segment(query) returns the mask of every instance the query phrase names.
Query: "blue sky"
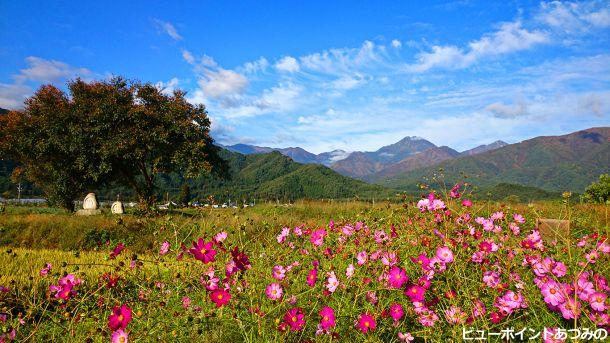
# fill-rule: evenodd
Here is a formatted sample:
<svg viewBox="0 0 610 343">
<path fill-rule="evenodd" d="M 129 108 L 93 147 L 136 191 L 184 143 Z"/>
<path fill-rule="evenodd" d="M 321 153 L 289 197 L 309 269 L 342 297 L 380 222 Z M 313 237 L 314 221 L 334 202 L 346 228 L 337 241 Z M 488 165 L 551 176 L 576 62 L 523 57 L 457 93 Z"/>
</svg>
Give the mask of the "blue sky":
<svg viewBox="0 0 610 343">
<path fill-rule="evenodd" d="M 16 108 L 43 83 L 62 85 L 70 78 L 100 79 L 114 74 L 157 84 L 169 92 L 176 88 L 187 90 L 190 101 L 206 105 L 213 122 L 213 136 L 224 145 L 239 142 L 276 147 L 299 146 L 316 153 L 335 149 L 374 150 L 408 136 L 421 136 L 438 145 L 448 145 L 460 151 L 499 139 L 512 143 L 536 136 L 562 134 L 594 126 L 610 125 L 610 1 L 558 2 L 518 1 L 387 2 L 321 1 L 293 2 L 218 1 L 168 2 L 155 1 L 107 2 L 60 2 L 0 1 L 0 107 Z"/>
</svg>

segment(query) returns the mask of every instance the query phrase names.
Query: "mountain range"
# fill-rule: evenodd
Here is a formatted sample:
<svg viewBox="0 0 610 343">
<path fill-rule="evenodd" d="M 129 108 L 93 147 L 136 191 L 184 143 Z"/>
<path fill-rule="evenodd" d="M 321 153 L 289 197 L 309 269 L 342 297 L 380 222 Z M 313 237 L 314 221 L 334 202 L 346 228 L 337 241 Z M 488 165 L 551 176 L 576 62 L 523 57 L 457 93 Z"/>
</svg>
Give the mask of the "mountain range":
<svg viewBox="0 0 610 343">
<path fill-rule="evenodd" d="M 336 151 L 315 155 L 301 148 L 293 148 L 279 149 L 246 145 L 228 146 L 227 149 L 247 154 L 262 151 L 276 151 L 302 163 L 324 164 L 342 175 L 400 190 L 417 190 L 416 185 L 434 175 L 441 169 L 446 182 L 457 182 L 467 175 L 469 180 L 480 187 L 489 188 L 499 184 L 507 183 L 539 188 L 551 191 L 562 191 L 566 190 L 581 192 L 602 173 L 610 173 L 610 127 L 600 127 L 583 130 L 560 136 L 541 136 L 510 145 L 500 140 L 468 150 L 460 152 L 446 146 L 438 146 L 420 137 L 406 137 L 395 143 L 371 152 L 356 151 L 348 153 L 344 151 Z"/>
<path fill-rule="evenodd" d="M 321 164 L 329 167 L 342 175 L 367 181 L 373 181 L 390 177 L 418 168 L 434 165 L 446 160 L 455 158 L 464 155 L 469 156 L 506 146 L 505 142 L 497 141 L 487 145 L 482 145 L 460 153 L 446 146 L 439 147 L 427 140 L 417 136 L 408 136 L 393 144 L 382 147 L 376 151 L 366 152 L 357 151 L 349 152 L 342 150 L 335 150 L 315 155 L 299 147 L 279 148 L 274 148 L 243 144 L 224 146 L 228 150 L 244 154 L 257 154 L 275 151 L 291 158 L 296 162 L 307 164 Z"/>
</svg>

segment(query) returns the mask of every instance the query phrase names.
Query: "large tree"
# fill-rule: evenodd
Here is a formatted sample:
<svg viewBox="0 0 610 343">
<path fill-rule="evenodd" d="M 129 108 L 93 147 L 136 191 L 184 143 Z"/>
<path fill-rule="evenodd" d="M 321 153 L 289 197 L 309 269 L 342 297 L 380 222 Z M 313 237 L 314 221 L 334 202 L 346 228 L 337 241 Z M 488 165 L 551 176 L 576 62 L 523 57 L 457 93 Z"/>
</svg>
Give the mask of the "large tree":
<svg viewBox="0 0 610 343">
<path fill-rule="evenodd" d="M 111 183 L 129 185 L 139 196 L 143 204 L 152 204 L 155 200 L 154 196 L 155 178 L 158 173 L 178 171 L 191 178 L 202 173 L 215 172 L 222 175 L 226 173 L 226 163 L 221 159 L 209 133 L 210 121 L 203 105 L 193 105 L 186 101 L 184 92 L 176 91 L 168 95 L 150 83 L 128 82 L 120 77 L 109 80 L 88 82 L 77 79 L 68 83 L 69 95 L 51 85 L 42 86 L 33 96 L 26 100 L 24 110 L 11 112 L 0 119 L 0 151 L 4 158 L 14 159 L 22 166 L 26 177 L 44 191 L 50 201 L 71 210 L 73 200 L 86 191 L 90 191 Z"/>
</svg>

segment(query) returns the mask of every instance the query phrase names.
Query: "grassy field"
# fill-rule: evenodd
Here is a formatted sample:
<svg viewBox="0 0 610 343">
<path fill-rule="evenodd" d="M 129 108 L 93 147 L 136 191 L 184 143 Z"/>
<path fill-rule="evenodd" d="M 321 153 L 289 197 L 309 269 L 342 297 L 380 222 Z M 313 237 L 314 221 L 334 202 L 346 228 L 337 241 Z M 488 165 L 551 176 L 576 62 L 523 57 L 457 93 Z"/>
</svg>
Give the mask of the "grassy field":
<svg viewBox="0 0 610 343">
<path fill-rule="evenodd" d="M 610 276 L 609 254 L 605 240 L 609 233 L 608 206 L 572 204 L 562 201 L 527 204 L 476 202 L 469 208 L 458 199 L 444 199 L 444 208 L 419 209 L 414 199 L 403 204 L 385 203 L 301 201 L 289 206 L 262 204 L 247 209 L 188 209 L 143 218 L 135 215 L 79 217 L 56 209 L 37 207 L 8 207 L 0 217 L 0 287 L 1 337 L 35 341 L 106 341 L 119 339 L 117 332 L 129 334 L 129 341 L 187 341 L 258 342 L 341 341 L 398 342 L 409 333 L 418 341 L 461 341 L 463 327 L 498 332 L 504 328 L 542 330 L 546 328 L 607 328 L 608 300 L 599 305 L 578 289 L 570 291 L 566 285 L 590 282 L 595 293 L 608 295 L 604 280 Z M 568 240 L 544 237 L 539 243 L 533 234 L 536 218 L 571 219 L 572 227 Z M 542 288 L 554 284 L 564 285 L 563 309 L 547 305 Z M 201 237 L 216 253 L 211 261 L 203 261 L 188 250 Z M 125 304 L 133 319 L 119 328 L 108 325 L 114 308 Z M 68 296 L 60 296 L 48 287 L 60 284 L 67 274 L 83 281 L 70 284 Z M 565 303 L 575 301 L 580 308 L 572 317 L 565 315 Z M 274 300 L 265 291 L 272 284 L 282 289 L 282 296 Z M 218 290 L 226 291 L 231 300 L 216 306 Z M 334 313 L 333 325 L 319 312 L 327 305 Z M 407 294 L 415 286 L 421 286 L 422 299 Z M 433 260 L 428 264 L 411 261 L 422 254 Z M 409 279 L 395 284 L 390 277 L 403 273 Z M 447 248 L 453 256 L 452 260 L 437 257 Z M 506 300 L 517 293 L 521 299 L 507 305 Z M 314 270 L 318 277 L 312 285 L 307 282 Z M 493 222 L 491 226 L 485 226 L 477 217 Z M 521 214 L 526 220 L 521 224 L 515 214 Z M 167 254 L 159 249 L 167 241 Z M 117 255 L 117 245 L 126 246 Z M 225 231 L 227 239 L 215 235 Z M 404 314 L 398 318 L 398 306 Z M 53 266 L 40 272 L 49 263 Z"/>
</svg>

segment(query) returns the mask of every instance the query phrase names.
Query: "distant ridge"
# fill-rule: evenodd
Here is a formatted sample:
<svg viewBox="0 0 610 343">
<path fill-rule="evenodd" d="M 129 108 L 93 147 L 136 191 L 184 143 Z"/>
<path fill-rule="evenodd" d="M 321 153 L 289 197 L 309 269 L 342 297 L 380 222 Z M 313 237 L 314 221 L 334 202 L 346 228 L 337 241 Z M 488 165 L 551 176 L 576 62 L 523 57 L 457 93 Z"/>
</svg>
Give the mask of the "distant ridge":
<svg viewBox="0 0 610 343">
<path fill-rule="evenodd" d="M 581 192 L 602 173 L 610 173 L 610 127 L 596 127 L 560 136 L 542 136 L 471 156 L 466 155 L 442 162 L 433 166 L 413 170 L 377 182 L 383 185 L 400 189 L 405 189 L 439 172 L 441 167 L 445 178 L 449 183 L 461 180 L 461 173 L 468 175 L 468 181 L 483 188 L 502 183 L 512 183 L 536 187 L 552 191 L 572 191 Z"/>
</svg>

